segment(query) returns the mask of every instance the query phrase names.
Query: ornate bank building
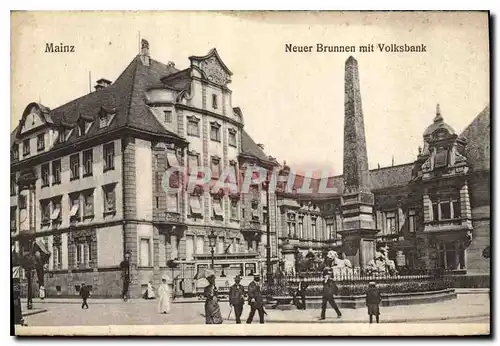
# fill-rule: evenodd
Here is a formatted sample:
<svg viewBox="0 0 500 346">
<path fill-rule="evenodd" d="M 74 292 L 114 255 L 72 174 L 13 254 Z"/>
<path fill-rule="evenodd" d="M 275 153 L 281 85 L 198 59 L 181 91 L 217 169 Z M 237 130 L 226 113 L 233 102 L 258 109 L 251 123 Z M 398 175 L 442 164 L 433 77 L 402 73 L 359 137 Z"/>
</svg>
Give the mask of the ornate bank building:
<svg viewBox="0 0 500 346">
<path fill-rule="evenodd" d="M 82 282 L 91 286 L 94 296 L 121 296 L 123 277 L 120 264 L 126 253 L 130 254 L 131 296 L 140 296 L 150 280 L 157 285 L 164 274 L 170 276 L 177 294 L 190 295 L 200 290 L 194 276 L 201 268 L 213 265 L 222 286 L 232 282 L 232 276 L 239 274 L 249 281 L 255 272 L 265 273 L 291 261 L 298 252 L 336 250 L 362 272 L 380 247 L 384 247 L 400 269 L 410 270 L 443 268 L 463 273 L 489 273 L 489 259 L 482 256 L 490 241 L 490 153 L 489 106 L 459 135 L 450 127 L 438 107 L 435 116 L 428 115 L 430 124 L 423 132 L 422 144 L 413 163 L 369 170 L 357 62 L 351 56 L 345 63 L 344 175 L 331 177 L 325 182 L 311 179 L 308 194 L 301 191 L 307 179 L 295 174 L 291 189 L 268 190 L 261 184 L 252 185 L 248 193 L 235 193 L 198 186 L 193 190 L 166 191 L 162 185 L 165 169 L 177 166 L 190 170 L 200 167 L 210 167 L 213 182 L 228 168 L 240 177 L 249 168 L 279 169 L 282 176 L 293 175 L 291 168 L 265 154 L 263 145 L 255 143 L 244 128 L 244 112 L 232 104 L 230 85 L 232 73 L 213 48 L 206 56 L 190 56 L 188 68 L 179 71 L 172 62 L 164 64 L 151 58 L 148 41 L 142 40 L 142 53 L 135 57 L 114 82 L 103 78 L 97 81 L 94 91 L 51 110 L 36 102 L 27 105 L 11 138 L 11 234 L 13 251 L 23 253 L 38 250 L 48 258 L 42 280 L 47 296 L 75 296 Z M 322 193 L 319 187 L 323 183 L 337 192 Z"/>
</svg>

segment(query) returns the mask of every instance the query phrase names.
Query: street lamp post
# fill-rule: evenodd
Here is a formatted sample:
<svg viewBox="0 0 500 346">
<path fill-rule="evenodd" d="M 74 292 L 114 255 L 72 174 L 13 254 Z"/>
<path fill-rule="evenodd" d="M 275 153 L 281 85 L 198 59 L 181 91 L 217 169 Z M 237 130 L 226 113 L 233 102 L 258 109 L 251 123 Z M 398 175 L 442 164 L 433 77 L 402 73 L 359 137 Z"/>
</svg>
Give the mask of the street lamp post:
<svg viewBox="0 0 500 346">
<path fill-rule="evenodd" d="M 214 250 L 217 237 L 216 236 L 213 228 L 212 227 L 209 236 L 208 234 L 209 241 L 209 245 L 211 249 L 211 267 L 213 270 L 214 266 Z"/>
<path fill-rule="evenodd" d="M 271 249 L 270 226 L 270 206 L 269 185 L 269 181 L 266 181 L 263 186 L 266 192 L 267 217 L 266 220 L 266 264 L 267 271 L 266 275 L 267 277 L 266 279 L 267 283 L 272 283 L 273 279 L 271 263 Z"/>
</svg>

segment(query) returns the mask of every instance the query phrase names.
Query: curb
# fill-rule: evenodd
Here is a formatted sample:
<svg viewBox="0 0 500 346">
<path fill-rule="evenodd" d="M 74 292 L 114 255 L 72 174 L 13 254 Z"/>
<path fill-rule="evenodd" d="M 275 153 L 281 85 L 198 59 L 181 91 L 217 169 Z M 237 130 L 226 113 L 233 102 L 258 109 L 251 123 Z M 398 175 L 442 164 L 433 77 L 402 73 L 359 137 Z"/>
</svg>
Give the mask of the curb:
<svg viewBox="0 0 500 346">
<path fill-rule="evenodd" d="M 426 318 L 406 319 L 408 318 L 383 320 L 382 317 L 380 323 L 417 323 L 438 321 L 442 321 L 460 319 L 464 319 L 486 317 L 490 317 L 490 314 L 475 314 L 477 315 L 458 316 L 448 317 Z M 332 324 L 337 323 L 361 323 L 368 324 L 368 315 L 366 320 L 356 320 L 334 319 L 318 320 L 316 319 L 311 321 L 291 320 L 267 320 L 266 323 L 291 323 L 295 324 L 326 323 Z M 228 320 L 231 321 L 236 321 L 234 320 Z"/>
</svg>

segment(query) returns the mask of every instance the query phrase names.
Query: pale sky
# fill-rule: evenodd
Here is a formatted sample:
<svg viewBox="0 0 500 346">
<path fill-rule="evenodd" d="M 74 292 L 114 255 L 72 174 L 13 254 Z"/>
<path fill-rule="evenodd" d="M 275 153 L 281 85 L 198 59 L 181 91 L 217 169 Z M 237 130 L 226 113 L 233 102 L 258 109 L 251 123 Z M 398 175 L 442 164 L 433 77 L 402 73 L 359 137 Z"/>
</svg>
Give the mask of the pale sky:
<svg viewBox="0 0 500 346">
<path fill-rule="evenodd" d="M 257 143 L 263 143 L 267 153 L 294 167 L 320 169 L 327 166 L 336 174 L 342 173 L 344 102 L 344 63 L 350 54 L 358 60 L 367 145 L 370 168 L 390 165 L 394 155 L 395 165 L 415 161 L 424 129 L 433 122 L 437 102 L 446 122 L 460 133 L 489 102 L 488 13 L 344 13 L 334 12 L 286 13 L 146 12 L 140 13 L 126 12 L 48 13 L 15 13 L 12 18 L 12 113 L 11 130 L 16 126 L 25 107 L 31 102 L 40 100 L 46 106 L 53 108 L 89 92 L 88 73 L 92 73 L 92 86 L 100 76 L 114 81 L 139 51 L 138 35 L 149 41 L 151 58 L 166 63 L 173 60 L 179 69 L 188 68 L 190 55 L 204 55 L 214 46 L 232 73 L 233 107 L 239 106 L 243 111 L 246 129 Z M 291 53 L 284 52 L 286 43 L 298 45 L 343 45 L 390 44 L 427 45 L 426 53 Z M 47 43 L 75 45 L 75 53 L 44 53 Z"/>
</svg>

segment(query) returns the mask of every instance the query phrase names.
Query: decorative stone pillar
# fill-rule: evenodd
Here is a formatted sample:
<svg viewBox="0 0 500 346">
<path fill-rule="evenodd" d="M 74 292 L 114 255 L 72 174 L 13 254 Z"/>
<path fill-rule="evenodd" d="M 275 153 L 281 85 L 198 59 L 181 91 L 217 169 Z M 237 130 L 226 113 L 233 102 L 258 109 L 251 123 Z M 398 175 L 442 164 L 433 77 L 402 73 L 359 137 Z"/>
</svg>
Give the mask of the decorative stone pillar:
<svg viewBox="0 0 500 346">
<path fill-rule="evenodd" d="M 285 244 L 282 247 L 282 252 L 284 260 L 284 270 L 287 275 L 295 275 L 296 271 L 295 264 L 295 251 L 296 253 L 295 247 L 290 244 L 288 240 L 287 240 Z"/>
</svg>

